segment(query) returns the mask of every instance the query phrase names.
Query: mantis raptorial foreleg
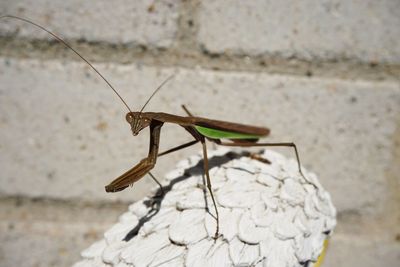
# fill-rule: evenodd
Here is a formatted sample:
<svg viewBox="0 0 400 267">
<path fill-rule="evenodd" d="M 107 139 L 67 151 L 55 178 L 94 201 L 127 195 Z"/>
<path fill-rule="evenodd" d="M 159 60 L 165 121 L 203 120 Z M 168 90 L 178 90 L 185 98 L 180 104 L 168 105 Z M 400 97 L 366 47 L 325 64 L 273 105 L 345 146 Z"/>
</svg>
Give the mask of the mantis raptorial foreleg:
<svg viewBox="0 0 400 267">
<path fill-rule="evenodd" d="M 106 192 L 115 192 L 120 191 L 137 181 L 147 174 L 151 169 L 153 169 L 156 163 L 158 154 L 160 135 L 161 128 L 163 123 L 156 121 L 150 125 L 150 141 L 148 157 L 143 159 L 136 165 L 131 169 L 126 172 L 114 180 L 113 182 L 106 186 Z"/>
</svg>

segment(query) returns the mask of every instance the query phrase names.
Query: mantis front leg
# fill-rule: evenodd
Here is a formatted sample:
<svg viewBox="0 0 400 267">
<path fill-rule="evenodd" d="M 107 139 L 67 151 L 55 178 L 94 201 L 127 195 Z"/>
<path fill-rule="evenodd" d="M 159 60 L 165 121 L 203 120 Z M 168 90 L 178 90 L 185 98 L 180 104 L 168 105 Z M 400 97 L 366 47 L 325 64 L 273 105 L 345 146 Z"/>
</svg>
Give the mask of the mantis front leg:
<svg viewBox="0 0 400 267">
<path fill-rule="evenodd" d="M 105 188 L 106 192 L 116 192 L 120 191 L 124 189 L 135 182 L 139 180 L 144 176 L 152 169 L 153 169 L 156 163 L 158 153 L 159 145 L 160 133 L 163 122 L 157 121 L 153 121 L 150 125 L 150 139 L 149 152 L 147 157 L 143 159 L 136 165 L 131 169 L 126 172 L 119 177 L 114 180 L 108 185 Z"/>
</svg>

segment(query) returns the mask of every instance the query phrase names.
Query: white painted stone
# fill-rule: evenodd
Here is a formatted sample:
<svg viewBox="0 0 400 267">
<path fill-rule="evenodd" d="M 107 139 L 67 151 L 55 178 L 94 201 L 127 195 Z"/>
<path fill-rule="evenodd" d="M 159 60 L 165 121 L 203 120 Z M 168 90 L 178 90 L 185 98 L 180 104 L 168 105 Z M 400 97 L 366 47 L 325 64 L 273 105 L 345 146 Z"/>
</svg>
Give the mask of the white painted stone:
<svg viewBox="0 0 400 267">
<path fill-rule="evenodd" d="M 274 190 L 276 190 L 279 184 L 280 184 L 278 180 L 277 182 L 277 179 L 271 175 L 267 175 L 263 173 L 260 173 L 257 177 L 257 182 L 261 183 L 262 184 L 272 188 Z"/>
<path fill-rule="evenodd" d="M 103 251 L 101 254 L 101 258 L 104 263 L 112 265 L 118 265 L 120 262 L 120 257 L 121 253 L 125 248 L 129 246 L 129 244 L 128 243 L 123 241 L 122 238 L 119 240 L 114 240 L 114 242 L 110 241 L 112 242 L 107 241 L 108 245 Z"/>
<path fill-rule="evenodd" d="M 268 237 L 270 233 L 266 227 L 258 226 L 255 223 L 251 218 L 251 214 L 248 210 L 247 212 L 243 213 L 239 222 L 238 231 L 238 236 L 240 240 L 244 242 L 252 245 L 259 244 L 260 242 Z"/>
<path fill-rule="evenodd" d="M 137 220 L 137 216 L 135 214 L 131 213 L 126 213 L 122 214 L 119 218 L 119 222 L 124 223 L 122 224 L 126 223 L 133 222 L 131 221 Z"/>
<path fill-rule="evenodd" d="M 204 197 L 204 191 L 208 189 L 202 189 L 195 186 L 200 185 L 203 183 L 198 180 L 194 179 L 192 181 L 196 181 L 196 185 L 191 188 L 189 192 L 182 197 L 178 199 L 177 198 L 176 205 L 179 210 L 191 209 L 196 208 L 205 208 Z"/>
<path fill-rule="evenodd" d="M 207 232 L 205 228 L 204 217 L 205 209 L 189 209 L 180 213 L 175 219 L 175 221 L 170 224 L 169 229 L 169 237 L 174 244 L 184 245 L 188 245 L 199 242 L 201 240 L 207 237 Z"/>
<path fill-rule="evenodd" d="M 399 43 L 400 29 L 400 16 L 393 10 L 399 10 L 400 6 L 399 2 L 391 0 L 378 1 L 338 1 L 334 0 L 320 1 L 316 0 L 296 1 L 291 0 L 279 1 L 266 1 L 262 0 L 244 1 L 238 0 L 232 1 L 228 4 L 224 1 L 207 0 L 201 2 L 201 7 L 199 15 L 200 26 L 198 41 L 203 45 L 204 49 L 212 53 L 219 53 L 230 52 L 247 55 L 269 54 L 307 59 L 325 59 L 354 58 L 365 62 L 376 61 L 400 63 L 400 47 Z"/>
<path fill-rule="evenodd" d="M 94 243 L 88 248 L 81 252 L 82 257 L 89 259 L 92 259 L 99 255 L 103 252 L 107 245 L 105 239 L 103 239 L 99 241 L 95 243 Z"/>
<path fill-rule="evenodd" d="M 206 200 L 197 194 L 204 192 L 198 188 L 204 182 L 195 175 L 183 180 L 184 186 L 175 186 L 165 183 L 166 195 L 158 205 L 162 209 L 157 212 L 145 209 L 138 203 L 131 205 L 127 213 L 134 214 L 129 228 L 134 229 L 138 222 L 137 214 L 142 212 L 142 217 L 146 217 L 145 211 L 156 214 L 143 224 L 136 235 L 126 241 L 126 236 L 129 231 L 128 215 L 122 215 L 124 223 L 119 222 L 105 233 L 105 242 L 98 242 L 82 254 L 83 259 L 77 266 L 90 266 L 100 258 L 111 266 L 203 266 L 302 266 L 303 262 L 316 260 L 322 249 L 324 240 L 328 238 L 327 232 L 332 233 L 336 223 L 334 206 L 325 204 L 320 206 L 320 202 L 330 202 L 329 195 L 322 187 L 312 190 L 303 188 L 308 185 L 299 183 L 303 178 L 298 175 L 290 175 L 290 168 L 284 168 L 285 164 L 292 164 L 282 156 L 276 162 L 272 160 L 271 165 L 281 169 L 280 173 L 285 179 L 276 179 L 279 184 L 275 189 L 276 193 L 271 195 L 271 189 L 268 185 L 259 183 L 256 179 L 245 179 L 249 172 L 238 171 L 237 167 L 257 162 L 245 156 L 239 156 L 233 161 L 227 157 L 219 154 L 218 158 L 223 162 L 210 177 L 225 181 L 224 186 L 213 192 L 217 199 L 220 223 L 219 237 L 213 240 L 216 229 L 215 211 L 210 198 L 207 198 L 209 212 L 205 210 L 205 205 L 195 205 L 185 204 L 183 209 L 179 198 L 186 199 L 184 203 L 190 203 L 188 196 L 191 190 L 196 191 L 193 204 Z M 195 167 L 185 166 L 195 173 L 202 170 L 202 165 Z M 255 167 L 253 176 L 257 177 L 262 171 Z M 275 207 L 271 208 L 266 198 L 272 199 Z M 164 200 L 168 200 L 169 206 L 161 205 Z M 307 200 L 311 208 L 306 212 Z M 177 181 L 169 180 L 172 185 Z M 224 176 L 224 180 L 216 176 Z M 306 216 L 309 212 L 313 217 Z M 234 203 L 231 205 L 223 205 L 227 203 Z M 211 157 L 210 162 L 216 159 Z M 150 198 L 142 200 L 147 202 Z"/>
<path fill-rule="evenodd" d="M 169 181 L 167 180 L 172 180 L 176 178 L 180 177 L 184 175 L 184 171 L 181 169 L 177 169 L 172 171 L 171 171 L 166 174 L 165 179 L 165 180 Z"/>
<path fill-rule="evenodd" d="M 276 197 L 272 197 L 275 195 L 267 194 L 262 194 L 261 197 L 265 204 L 268 208 L 274 211 L 277 211 L 279 206 L 279 199 Z"/>
<path fill-rule="evenodd" d="M 108 243 L 112 243 L 116 241 L 121 240 L 127 235 L 132 228 L 131 229 L 131 224 L 134 223 L 138 224 L 138 220 L 136 219 L 134 220 L 133 220 L 129 223 L 121 224 L 123 223 L 118 223 L 114 225 L 114 226 L 104 233 L 104 237 L 105 239 Z"/>
<path fill-rule="evenodd" d="M 240 218 L 244 210 L 236 209 L 228 209 L 222 207 L 218 209 L 220 218 L 220 233 L 224 239 L 229 240 L 233 239 L 237 235 L 238 231 L 238 227 Z M 207 212 L 205 219 L 205 227 L 207 231 L 209 237 L 214 237 L 216 229 L 215 217 L 213 217 Z M 215 215 L 214 209 L 211 209 L 211 214 Z"/>
<path fill-rule="evenodd" d="M 177 246 L 172 244 L 166 247 L 165 247 L 157 252 L 153 255 L 152 254 L 153 259 L 149 266 L 149 267 L 162 266 L 181 266 L 183 262 L 183 258 L 182 256 L 186 249 L 182 246 Z"/>
<path fill-rule="evenodd" d="M 123 262 L 119 262 L 116 266 L 117 267 L 128 267 L 129 265 Z"/>
<path fill-rule="evenodd" d="M 130 246 L 126 248 L 121 252 L 120 257 L 125 262 L 134 266 L 146 266 L 151 263 L 153 259 L 153 255 L 162 249 L 170 245 L 170 243 L 168 235 L 168 231 L 163 229 L 157 233 L 152 234 L 148 236 L 137 238 L 139 239 L 133 239 L 133 242 L 130 242 Z M 134 241 L 139 240 L 136 242 Z"/>
<path fill-rule="evenodd" d="M 275 236 L 279 238 L 281 240 L 286 240 L 293 239 L 298 236 L 303 234 L 296 226 L 294 222 L 295 218 L 296 216 L 297 218 L 297 207 L 295 208 L 289 208 L 280 213 L 277 213 L 274 217 L 273 228 Z M 311 229 L 306 229 L 309 230 Z M 320 229 L 315 229 L 318 230 Z"/>
<path fill-rule="evenodd" d="M 226 171 L 228 179 L 232 181 L 236 181 L 240 182 L 242 180 L 251 180 L 255 181 L 256 179 L 254 175 L 247 171 L 239 168 L 238 170 L 237 167 L 233 167 L 235 168 L 231 168 Z M 239 180 L 234 180 L 237 179 Z"/>
<path fill-rule="evenodd" d="M 235 238 L 229 242 L 229 254 L 232 261 L 235 266 L 251 266 L 255 264 L 256 262 L 260 260 L 259 251 L 259 246 L 257 245 L 251 245 L 244 243 L 237 238 Z"/>
<path fill-rule="evenodd" d="M 297 182 L 292 179 L 288 179 L 286 180 L 285 180 L 281 188 L 280 196 L 279 198 L 286 201 L 291 205 L 296 205 L 302 203 L 304 199 L 305 193 L 305 192 L 301 184 Z"/>
<path fill-rule="evenodd" d="M 246 180 L 241 182 L 227 183 L 222 189 L 218 191 L 217 201 L 221 206 L 229 208 L 249 208 L 260 200 L 260 192 L 258 191 L 249 190 L 249 188 L 243 185 L 246 184 Z M 258 185 L 253 183 L 251 184 L 254 188 Z"/>
<path fill-rule="evenodd" d="M 234 209 L 233 210 L 222 208 L 221 211 L 221 233 L 225 239 L 230 241 L 232 239 L 237 236 L 240 217 L 243 212 L 242 210 L 238 210 Z M 215 219 L 214 222 L 211 220 L 209 215 L 206 219 L 207 220 L 208 219 L 208 226 L 212 225 L 212 222 L 214 225 L 214 227 L 207 227 L 208 232 L 209 236 L 213 237 L 213 235 L 215 232 Z"/>
<path fill-rule="evenodd" d="M 273 210 L 268 207 L 265 203 L 261 202 L 260 202 L 256 204 L 251 208 L 251 219 L 255 224 L 256 226 L 267 227 L 271 226 L 273 222 L 273 214 L 275 214 L 276 210 L 273 213 Z"/>
<path fill-rule="evenodd" d="M 0 2 L 0 8 L 2 15 L 7 14 L 15 15 L 30 19 L 46 28 L 58 33 L 66 39 L 85 40 L 93 42 L 124 43 L 136 44 L 157 47 L 167 47 L 172 44 L 176 36 L 179 4 L 172 0 L 157 2 L 147 0 L 137 1 L 122 0 L 110 1 L 104 0 L 93 2 L 74 0 L 70 1 L 54 0 L 37 0 L 33 6 L 29 0 L 16 1 L 6 0 Z M 48 34 L 28 24 L 9 19 L 0 21 L 0 35 L 16 33 L 21 37 L 36 39 L 52 39 Z M 148 10 L 153 7 L 153 11 Z"/>
<path fill-rule="evenodd" d="M 197 178 L 193 179 L 187 179 L 182 181 L 178 183 L 173 185 L 175 191 L 176 190 L 183 190 L 187 188 L 193 188 L 193 185 L 197 185 L 203 179 L 201 175 L 198 175 Z M 175 178 L 177 178 L 176 176 Z"/>
<path fill-rule="evenodd" d="M 206 257 L 208 252 L 214 244 L 210 242 L 206 239 L 204 239 L 193 245 L 189 247 L 188 246 L 188 250 L 186 258 L 185 263 L 186 266 L 190 266 L 201 267 L 206 265 Z"/>
<path fill-rule="evenodd" d="M 130 211 L 137 217 L 143 217 L 146 213 L 147 215 L 148 210 L 149 210 L 147 206 L 142 203 L 144 202 L 135 202 L 129 206 L 129 211 Z"/>
<path fill-rule="evenodd" d="M 313 195 L 306 195 L 306 198 L 304 204 L 304 211 L 306 215 L 310 218 L 317 218 L 318 216 L 318 211 L 315 206 L 315 204 L 313 201 Z"/>
<path fill-rule="evenodd" d="M 263 260 L 263 266 L 267 267 L 268 266 L 302 266 L 298 264 L 295 265 L 295 262 L 299 262 L 295 255 L 294 242 L 293 240 L 284 240 L 276 239 L 273 237 L 269 237 L 261 242 L 260 245 L 261 255 L 265 255 L 265 260 Z"/>
<path fill-rule="evenodd" d="M 248 172 L 246 173 L 250 175 L 246 175 L 250 177 L 247 178 L 252 179 L 253 177 L 253 175 L 256 171 L 256 169 L 254 165 L 253 166 L 253 162 L 250 158 L 246 160 L 233 160 L 230 165 L 233 169 L 229 169 L 226 171 L 235 171 L 233 170 Z M 244 174 L 240 176 L 244 176 L 247 174 Z M 227 175 L 228 177 L 228 178 L 232 175 Z M 232 176 L 231 178 L 233 178 Z"/>
<path fill-rule="evenodd" d="M 218 240 L 214 245 L 207 255 L 207 260 L 205 266 L 231 266 L 232 264 L 231 260 L 229 256 L 229 250 L 228 243 L 223 242 Z"/>
<path fill-rule="evenodd" d="M 167 221 L 166 219 L 171 217 L 175 217 L 179 216 L 180 212 L 174 208 L 168 207 L 163 206 L 162 210 L 161 210 L 148 222 L 140 229 L 139 234 L 143 236 L 147 236 L 155 232 L 157 232 L 163 229 L 168 227 L 170 225 Z"/>
</svg>

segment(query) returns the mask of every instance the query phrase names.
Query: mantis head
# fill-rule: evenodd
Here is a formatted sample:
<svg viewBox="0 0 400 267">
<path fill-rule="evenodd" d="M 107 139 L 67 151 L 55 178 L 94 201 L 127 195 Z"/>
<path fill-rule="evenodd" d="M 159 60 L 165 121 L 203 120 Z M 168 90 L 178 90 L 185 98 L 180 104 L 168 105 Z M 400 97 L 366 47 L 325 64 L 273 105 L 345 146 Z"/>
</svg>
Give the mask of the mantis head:
<svg viewBox="0 0 400 267">
<path fill-rule="evenodd" d="M 150 119 L 142 115 L 144 114 L 140 112 L 130 112 L 126 114 L 126 118 L 127 122 L 131 125 L 132 134 L 135 136 L 137 136 L 141 130 L 149 126 L 151 121 Z"/>
<path fill-rule="evenodd" d="M 157 88 L 147 100 L 139 112 L 132 112 L 128 106 L 126 105 L 129 111 L 126 115 L 126 118 L 127 122 L 131 125 L 132 135 L 137 136 L 141 130 L 149 126 L 151 122 L 152 119 L 144 115 L 142 112 L 146 106 L 157 92 L 162 88 L 164 84 L 165 84 L 171 79 L 175 76 L 171 75 Z"/>
</svg>

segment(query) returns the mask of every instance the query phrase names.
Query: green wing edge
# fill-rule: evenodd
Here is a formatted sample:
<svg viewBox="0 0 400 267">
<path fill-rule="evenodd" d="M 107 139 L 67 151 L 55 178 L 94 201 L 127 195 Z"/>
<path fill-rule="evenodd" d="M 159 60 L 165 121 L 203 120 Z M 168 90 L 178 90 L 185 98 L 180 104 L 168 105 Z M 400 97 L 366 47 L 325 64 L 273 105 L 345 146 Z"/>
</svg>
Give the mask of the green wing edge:
<svg viewBox="0 0 400 267">
<path fill-rule="evenodd" d="M 204 136 L 209 138 L 216 139 L 258 139 L 263 137 L 259 135 L 248 134 L 219 130 L 200 126 L 194 126 L 197 131 Z"/>
</svg>

